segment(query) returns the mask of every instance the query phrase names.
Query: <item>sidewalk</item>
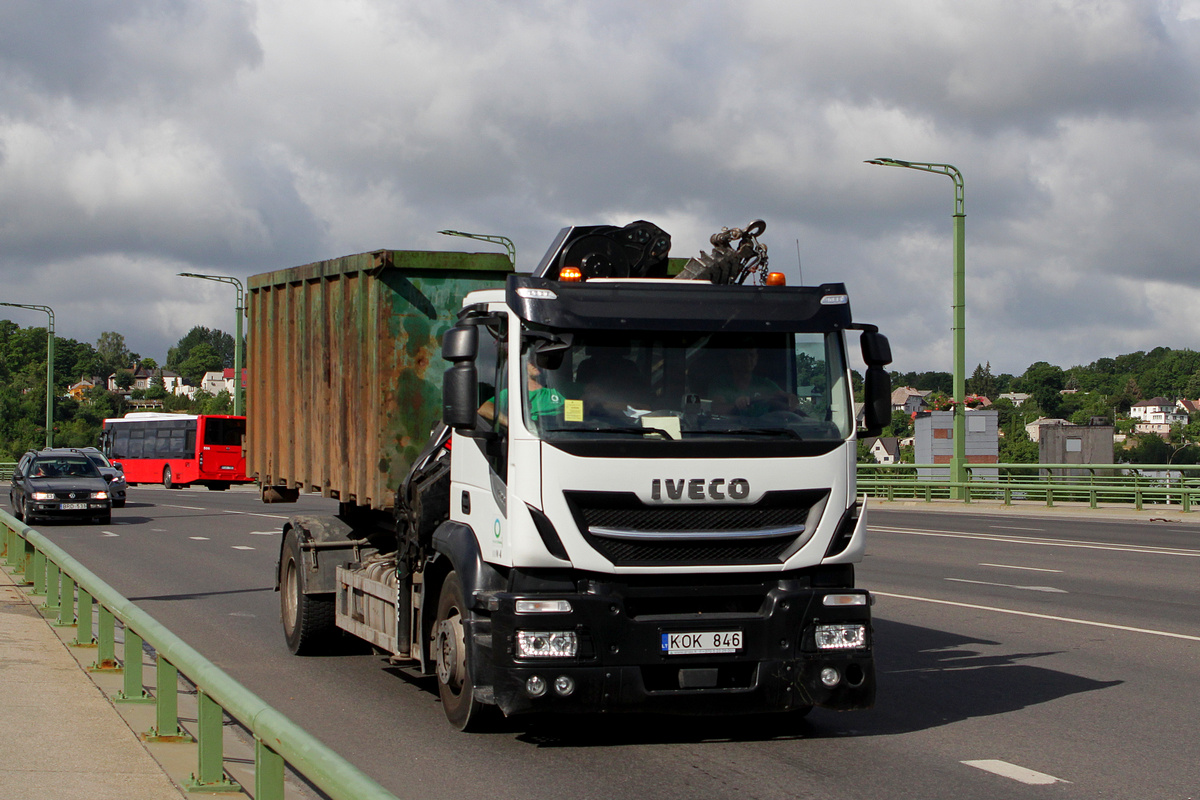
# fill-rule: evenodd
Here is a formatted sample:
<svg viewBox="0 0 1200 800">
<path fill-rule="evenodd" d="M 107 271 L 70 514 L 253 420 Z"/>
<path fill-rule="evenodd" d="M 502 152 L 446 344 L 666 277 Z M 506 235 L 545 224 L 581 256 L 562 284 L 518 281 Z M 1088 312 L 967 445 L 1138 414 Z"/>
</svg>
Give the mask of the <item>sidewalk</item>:
<svg viewBox="0 0 1200 800">
<path fill-rule="evenodd" d="M 0 569 L 0 797 L 10 800 L 176 800 L 186 796 L 172 782 L 113 705 L 83 669 L 57 631 L 75 632 L 73 628 L 54 629 L 37 611 L 6 569 Z"/>
</svg>

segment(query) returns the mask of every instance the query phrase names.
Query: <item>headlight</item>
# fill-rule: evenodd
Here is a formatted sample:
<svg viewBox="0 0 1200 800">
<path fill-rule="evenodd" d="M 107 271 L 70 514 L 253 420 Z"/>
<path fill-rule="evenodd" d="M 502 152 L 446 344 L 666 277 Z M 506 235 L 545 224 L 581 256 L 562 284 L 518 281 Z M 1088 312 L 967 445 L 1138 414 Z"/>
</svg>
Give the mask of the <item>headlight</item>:
<svg viewBox="0 0 1200 800">
<path fill-rule="evenodd" d="M 93 499 L 100 500 L 104 500 L 109 498 L 109 492 L 103 491 L 92 492 L 91 497 Z"/>
<path fill-rule="evenodd" d="M 834 625 L 817 625 L 815 631 L 816 646 L 820 649 L 849 649 L 862 648 L 866 646 L 866 626 L 862 624 L 838 624 Z"/>
<path fill-rule="evenodd" d="M 516 653 L 518 658 L 573 657 L 577 654 L 578 644 L 577 635 L 573 632 L 529 631 L 518 631 L 516 635 Z"/>
<path fill-rule="evenodd" d="M 33 492 L 31 495 L 32 499 L 36 501 L 49 501 L 55 499 L 54 493 L 50 492 Z"/>
</svg>

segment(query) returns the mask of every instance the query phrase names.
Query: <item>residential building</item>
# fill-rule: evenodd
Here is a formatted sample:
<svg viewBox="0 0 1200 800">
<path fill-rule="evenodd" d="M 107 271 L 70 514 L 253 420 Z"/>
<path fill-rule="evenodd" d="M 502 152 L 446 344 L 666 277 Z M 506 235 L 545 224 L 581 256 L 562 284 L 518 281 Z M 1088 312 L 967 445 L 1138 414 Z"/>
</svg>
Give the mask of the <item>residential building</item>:
<svg viewBox="0 0 1200 800">
<path fill-rule="evenodd" d="M 880 464 L 890 464 L 899 462 L 899 439 L 895 437 L 868 437 L 864 442 L 875 461 Z"/>
<path fill-rule="evenodd" d="M 1010 392 L 1001 394 L 998 399 L 1006 399 L 1013 403 L 1014 406 L 1021 406 L 1025 401 L 1029 399 L 1030 395 L 1025 393 Z"/>
<path fill-rule="evenodd" d="M 925 398 L 933 392 L 929 390 L 918 390 L 911 387 L 901 387 L 893 390 L 891 401 L 893 411 L 900 411 L 908 415 L 921 411 L 925 406 Z"/>
<path fill-rule="evenodd" d="M 1026 431 L 1031 441 L 1038 443 L 1040 442 L 1042 428 L 1047 427 L 1071 425 L 1067 420 L 1059 418 L 1050 418 L 1040 417 L 1025 426 Z"/>
</svg>

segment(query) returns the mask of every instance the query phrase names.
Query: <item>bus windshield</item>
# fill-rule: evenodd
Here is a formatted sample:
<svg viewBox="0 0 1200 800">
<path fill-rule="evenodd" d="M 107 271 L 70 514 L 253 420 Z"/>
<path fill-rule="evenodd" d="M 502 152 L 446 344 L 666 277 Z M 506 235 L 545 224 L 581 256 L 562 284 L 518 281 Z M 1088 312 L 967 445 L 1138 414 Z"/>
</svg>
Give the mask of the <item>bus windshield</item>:
<svg viewBox="0 0 1200 800">
<path fill-rule="evenodd" d="M 854 417 L 840 333 L 750 333 L 744 334 L 600 331 L 575 334 L 560 360 L 536 356 L 536 345 L 527 349 L 524 361 L 527 383 L 523 409 L 527 427 L 548 441 L 631 436 L 664 441 L 686 439 L 760 440 L 764 437 L 811 441 L 842 441 L 852 434 Z"/>
</svg>

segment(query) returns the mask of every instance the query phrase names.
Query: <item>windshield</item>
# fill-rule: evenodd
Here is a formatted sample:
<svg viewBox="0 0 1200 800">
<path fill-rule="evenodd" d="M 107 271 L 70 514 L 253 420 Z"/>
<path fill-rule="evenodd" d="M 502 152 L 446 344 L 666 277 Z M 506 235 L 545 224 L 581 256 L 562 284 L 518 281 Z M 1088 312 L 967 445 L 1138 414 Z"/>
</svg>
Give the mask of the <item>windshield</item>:
<svg viewBox="0 0 1200 800">
<path fill-rule="evenodd" d="M 46 459 L 37 459 L 31 465 L 29 472 L 30 477 L 37 478 L 90 477 L 100 477 L 98 470 L 87 457 L 82 456 L 76 457 L 57 457 Z"/>
<path fill-rule="evenodd" d="M 839 333 L 722 334 L 602 331 L 575 335 L 564 351 L 537 358 L 537 344 L 527 349 L 524 362 L 527 384 L 523 411 L 527 426 L 548 441 L 593 438 L 634 437 L 660 440 L 773 438 L 812 441 L 843 441 L 852 432 L 853 416 Z"/>
</svg>

